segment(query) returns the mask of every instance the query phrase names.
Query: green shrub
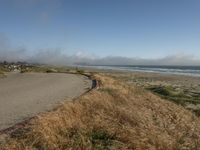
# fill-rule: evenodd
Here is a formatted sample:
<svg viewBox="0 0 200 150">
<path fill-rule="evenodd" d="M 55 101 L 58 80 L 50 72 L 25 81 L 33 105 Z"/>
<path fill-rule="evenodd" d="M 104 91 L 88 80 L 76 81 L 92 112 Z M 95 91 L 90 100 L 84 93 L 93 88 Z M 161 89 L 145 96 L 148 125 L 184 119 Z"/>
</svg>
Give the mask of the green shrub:
<svg viewBox="0 0 200 150">
<path fill-rule="evenodd" d="M 104 150 L 109 149 L 109 148 L 112 144 L 112 141 L 116 138 L 115 135 L 112 135 L 107 132 L 108 131 L 102 130 L 93 130 L 90 134 L 90 141 L 91 141 L 94 148 L 95 149 L 100 149 Z"/>
<path fill-rule="evenodd" d="M 170 87 L 156 86 L 154 87 L 150 87 L 146 89 L 149 89 L 151 91 L 164 96 L 169 96 L 173 95 L 171 91 L 172 89 Z"/>
<path fill-rule="evenodd" d="M 86 72 L 83 70 L 77 69 L 76 72 L 80 74 L 84 74 Z"/>
<path fill-rule="evenodd" d="M 110 88 L 102 88 L 100 89 L 99 90 L 99 91 L 107 93 L 110 95 L 114 95 L 115 92 L 114 89 Z"/>
</svg>

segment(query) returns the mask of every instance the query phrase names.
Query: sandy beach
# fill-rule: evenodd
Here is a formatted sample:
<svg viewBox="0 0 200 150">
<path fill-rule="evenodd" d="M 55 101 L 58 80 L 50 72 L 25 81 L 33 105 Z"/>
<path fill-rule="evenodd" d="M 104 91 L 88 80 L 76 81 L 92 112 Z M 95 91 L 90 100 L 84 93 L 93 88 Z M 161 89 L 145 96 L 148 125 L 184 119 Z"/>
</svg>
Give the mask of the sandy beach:
<svg viewBox="0 0 200 150">
<path fill-rule="evenodd" d="M 7 128 L 17 123 L 44 111 L 50 110 L 60 103 L 66 100 L 70 100 L 73 98 L 78 96 L 84 92 L 91 87 L 91 81 L 87 78 L 81 75 L 49 73 L 50 74 L 44 73 L 27 73 L 23 74 L 17 73 L 10 73 L 6 78 L 0 78 L 0 130 Z"/>
</svg>

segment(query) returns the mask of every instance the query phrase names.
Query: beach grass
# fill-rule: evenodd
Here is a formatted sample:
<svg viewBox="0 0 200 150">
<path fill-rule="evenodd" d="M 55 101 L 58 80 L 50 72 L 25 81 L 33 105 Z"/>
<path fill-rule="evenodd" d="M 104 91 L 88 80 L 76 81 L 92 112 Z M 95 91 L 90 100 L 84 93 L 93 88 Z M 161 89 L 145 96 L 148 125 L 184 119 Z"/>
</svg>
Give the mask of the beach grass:
<svg viewBox="0 0 200 150">
<path fill-rule="evenodd" d="M 6 72 L 10 72 L 9 71 L 8 69 L 3 67 L 4 66 L 0 66 L 0 73 L 1 75 L 5 75 Z"/>
<path fill-rule="evenodd" d="M 25 67 L 21 69 L 21 73 L 35 72 L 44 73 L 67 73 L 71 71 L 71 68 L 67 67 L 59 67 L 45 66 L 32 66 L 28 67 Z"/>
<path fill-rule="evenodd" d="M 191 77 L 181 76 L 165 76 L 157 74 L 144 73 L 136 74 L 127 73 L 121 74 L 116 74 L 114 75 L 109 73 L 109 76 L 113 77 L 122 81 L 130 85 L 137 86 L 149 91 L 150 91 L 155 94 L 166 100 L 167 100 L 171 101 L 188 109 L 198 116 L 200 116 L 200 109 L 196 107 L 196 106 L 200 105 L 200 94 L 199 90 L 200 90 L 197 79 Z M 188 105 L 193 105 L 192 107 L 188 107 Z M 194 79 L 195 81 L 192 80 Z M 177 83 L 178 80 L 178 85 Z"/>
<path fill-rule="evenodd" d="M 5 69 L 0 67 L 0 77 L 5 76 L 6 69 L 5 71 Z"/>
<path fill-rule="evenodd" d="M 174 89 L 172 87 L 162 86 L 152 86 L 154 87 L 149 87 L 145 89 L 149 90 L 163 98 L 167 100 L 169 100 L 179 105 L 181 105 L 185 107 L 189 104 L 194 104 L 194 106 L 200 104 L 200 95 L 198 96 L 189 96 L 186 94 L 182 92 L 174 92 Z M 200 115 L 200 110 L 198 109 L 190 109 L 193 113 L 199 117 Z"/>
<path fill-rule="evenodd" d="M 2 145 L 3 150 L 8 150 L 12 149 L 19 150 L 23 150 L 27 149 L 32 150 L 53 150 L 57 149 L 61 150 L 70 149 L 86 149 L 90 150 L 97 149 L 124 149 L 158 149 L 162 150 L 185 149 L 198 149 L 200 146 L 200 120 L 194 114 L 180 106 L 160 98 L 160 97 L 142 89 L 134 86 L 132 86 L 104 74 L 95 74 L 94 77 L 98 82 L 98 87 L 71 102 L 67 102 L 53 111 L 42 114 L 34 118 L 27 124 L 24 127 L 16 129 L 11 133 L 5 144 Z M 169 92 L 164 92 L 165 94 Z"/>
<path fill-rule="evenodd" d="M 163 97 L 173 101 L 178 104 L 185 106 L 186 106 L 187 103 L 198 104 L 200 104 L 200 94 L 199 97 L 191 97 L 186 94 L 182 92 L 173 92 L 175 91 L 172 87 L 164 86 L 155 86 L 151 87 L 145 88 Z"/>
<path fill-rule="evenodd" d="M 0 75 L 3 75 L 4 73 L 4 72 L 0 70 Z"/>
</svg>

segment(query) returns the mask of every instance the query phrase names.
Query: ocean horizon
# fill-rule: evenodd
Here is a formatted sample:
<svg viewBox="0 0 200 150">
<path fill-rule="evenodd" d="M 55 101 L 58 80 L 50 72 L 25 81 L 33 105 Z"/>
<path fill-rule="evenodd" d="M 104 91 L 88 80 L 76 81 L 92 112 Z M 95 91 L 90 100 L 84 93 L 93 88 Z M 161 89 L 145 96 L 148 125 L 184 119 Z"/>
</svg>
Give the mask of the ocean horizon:
<svg viewBox="0 0 200 150">
<path fill-rule="evenodd" d="M 171 74 L 180 75 L 193 76 L 200 77 L 200 66 L 158 66 L 138 65 L 85 65 L 80 67 L 88 67 L 98 69 L 114 70 L 123 71 L 128 71 L 133 72 L 131 71 L 142 72 L 149 72 L 154 73 Z"/>
</svg>

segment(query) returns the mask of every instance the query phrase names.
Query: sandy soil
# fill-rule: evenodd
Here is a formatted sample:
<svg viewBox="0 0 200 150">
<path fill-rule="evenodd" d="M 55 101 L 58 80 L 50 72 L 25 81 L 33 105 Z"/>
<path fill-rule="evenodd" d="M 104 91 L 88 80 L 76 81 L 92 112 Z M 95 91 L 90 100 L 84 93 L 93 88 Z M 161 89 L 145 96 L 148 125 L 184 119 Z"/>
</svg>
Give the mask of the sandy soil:
<svg viewBox="0 0 200 150">
<path fill-rule="evenodd" d="M 70 100 L 73 98 L 78 96 L 84 92 L 91 87 L 92 83 L 89 79 L 83 76 L 79 75 L 68 74 L 44 73 L 27 73 L 23 74 L 17 73 L 11 73 L 5 78 L 0 78 L 0 130 L 7 128 L 13 125 L 18 122 L 22 121 L 37 114 L 51 109 L 64 100 L 68 99 Z"/>
</svg>

